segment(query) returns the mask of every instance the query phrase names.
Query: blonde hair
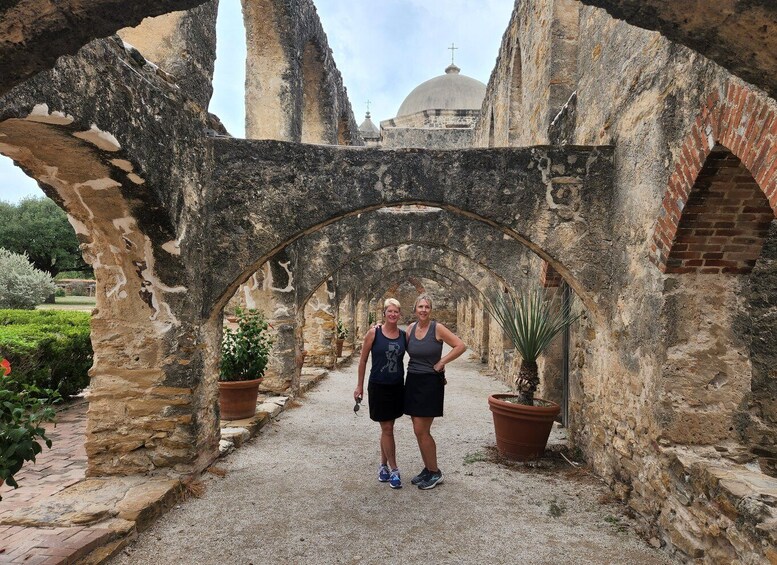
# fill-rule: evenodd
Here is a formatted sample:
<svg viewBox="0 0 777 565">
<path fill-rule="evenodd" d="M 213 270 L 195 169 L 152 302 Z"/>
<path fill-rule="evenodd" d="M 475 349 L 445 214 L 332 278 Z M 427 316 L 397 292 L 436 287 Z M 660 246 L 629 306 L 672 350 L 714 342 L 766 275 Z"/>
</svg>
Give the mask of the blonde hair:
<svg viewBox="0 0 777 565">
<path fill-rule="evenodd" d="M 417 297 L 414 303 L 413 312 L 416 308 L 419 302 L 423 300 L 427 301 L 429 305 L 430 309 L 432 309 L 433 305 L 432 300 L 429 294 L 423 293 Z"/>
<path fill-rule="evenodd" d="M 387 298 L 384 302 L 383 309 L 384 313 L 389 306 L 396 306 L 401 312 L 401 307 L 400 303 L 397 299 L 393 298 Z"/>
</svg>

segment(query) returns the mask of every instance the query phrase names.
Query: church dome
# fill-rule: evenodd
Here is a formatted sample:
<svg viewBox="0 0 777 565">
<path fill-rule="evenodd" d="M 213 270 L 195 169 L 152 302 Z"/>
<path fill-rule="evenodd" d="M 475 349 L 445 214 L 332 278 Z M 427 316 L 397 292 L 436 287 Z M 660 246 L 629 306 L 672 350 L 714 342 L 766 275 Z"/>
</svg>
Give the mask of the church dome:
<svg viewBox="0 0 777 565">
<path fill-rule="evenodd" d="M 445 69 L 445 74 L 431 79 L 424 82 L 411 91 L 400 106 L 397 117 L 405 116 L 428 110 L 444 109 L 453 110 L 480 110 L 486 91 L 486 85 L 475 79 L 460 74 L 460 69 L 452 64 Z"/>
</svg>

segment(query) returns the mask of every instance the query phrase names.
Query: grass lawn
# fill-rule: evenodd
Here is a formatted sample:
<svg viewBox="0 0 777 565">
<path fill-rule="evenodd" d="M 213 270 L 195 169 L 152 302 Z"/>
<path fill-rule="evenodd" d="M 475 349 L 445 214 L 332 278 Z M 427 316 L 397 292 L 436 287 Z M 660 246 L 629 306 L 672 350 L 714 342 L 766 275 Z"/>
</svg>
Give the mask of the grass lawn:
<svg viewBox="0 0 777 565">
<path fill-rule="evenodd" d="M 37 306 L 37 309 L 50 309 L 67 310 L 90 311 L 96 306 L 96 300 L 94 297 L 78 296 L 55 297 L 55 304 L 41 304 Z"/>
</svg>

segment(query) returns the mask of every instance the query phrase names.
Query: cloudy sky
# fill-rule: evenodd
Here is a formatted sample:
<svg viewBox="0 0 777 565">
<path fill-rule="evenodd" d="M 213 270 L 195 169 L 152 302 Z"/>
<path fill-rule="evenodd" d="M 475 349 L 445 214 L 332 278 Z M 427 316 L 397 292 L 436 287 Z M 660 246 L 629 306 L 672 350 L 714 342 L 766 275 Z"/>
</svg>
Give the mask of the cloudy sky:
<svg viewBox="0 0 777 565">
<path fill-rule="evenodd" d="M 493 68 L 503 34 L 509 21 L 514 0 L 314 0 L 337 65 L 343 77 L 357 122 L 362 123 L 369 99 L 373 122 L 394 117 L 402 101 L 418 84 L 443 73 L 451 58 L 450 44 L 455 43 L 455 62 L 465 74 L 486 83 Z M 243 96 L 245 49 L 240 0 L 220 0 L 218 26 L 218 48 L 211 111 L 220 117 L 231 134 L 241 138 L 244 134 L 244 115 Z M 42 191 L 7 158 L 0 156 L 0 199 L 14 203 L 26 196 L 42 196 Z"/>
</svg>

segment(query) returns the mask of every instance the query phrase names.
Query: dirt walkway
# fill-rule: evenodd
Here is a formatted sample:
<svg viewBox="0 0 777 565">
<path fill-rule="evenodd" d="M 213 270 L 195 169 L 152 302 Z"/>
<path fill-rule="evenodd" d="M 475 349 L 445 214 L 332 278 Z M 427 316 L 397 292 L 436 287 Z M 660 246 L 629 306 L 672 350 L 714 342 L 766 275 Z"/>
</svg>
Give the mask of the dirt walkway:
<svg viewBox="0 0 777 565">
<path fill-rule="evenodd" d="M 546 470 L 510 468 L 495 461 L 491 450 L 494 440 L 487 395 L 505 388 L 478 372 L 482 365 L 460 359 L 448 367 L 445 416 L 433 426 L 445 482 L 433 490 L 421 491 L 409 484 L 410 479 L 422 466 L 408 417 L 397 422 L 398 458 L 405 486 L 397 491 L 376 481 L 379 427 L 368 419 L 366 407 L 355 417 L 351 398 L 355 380 L 355 365 L 333 372 L 302 400 L 298 408 L 285 411 L 277 422 L 268 426 L 252 442 L 218 465 L 228 471 L 224 478 L 206 474 L 204 495 L 177 506 L 111 562 L 117 564 L 202 563 L 257 564 L 317 563 L 348 563 L 377 564 L 424 563 L 647 564 L 672 563 L 671 559 L 633 534 L 620 506 L 598 502 L 607 491 L 597 480 L 558 464 Z"/>
</svg>

